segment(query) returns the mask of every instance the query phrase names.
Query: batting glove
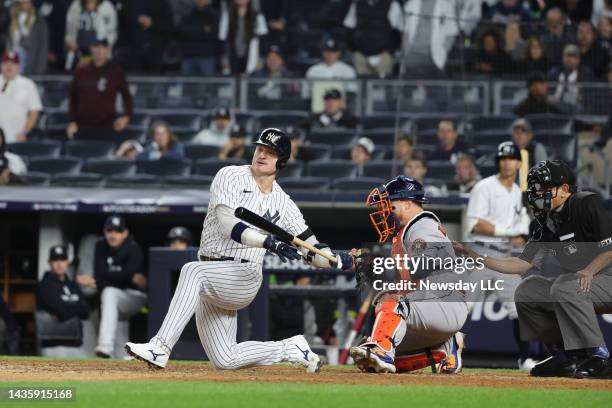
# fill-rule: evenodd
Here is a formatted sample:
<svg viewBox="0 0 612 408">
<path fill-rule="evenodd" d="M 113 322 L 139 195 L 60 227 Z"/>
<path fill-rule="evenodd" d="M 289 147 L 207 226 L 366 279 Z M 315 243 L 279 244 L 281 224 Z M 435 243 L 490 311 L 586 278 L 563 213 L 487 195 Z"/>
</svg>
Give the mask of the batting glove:
<svg viewBox="0 0 612 408">
<path fill-rule="evenodd" d="M 340 251 L 336 253 L 336 254 L 339 261 L 338 266 L 341 270 L 346 271 L 353 270 L 355 265 L 354 264 L 354 259 L 352 255 L 348 252 Z"/>
<path fill-rule="evenodd" d="M 287 260 L 297 260 L 301 259 L 301 255 L 299 251 L 294 247 L 284 242 L 280 241 L 276 239 L 271 236 L 267 236 L 262 247 L 275 254 L 280 258 L 282 262 L 287 262 Z"/>
</svg>

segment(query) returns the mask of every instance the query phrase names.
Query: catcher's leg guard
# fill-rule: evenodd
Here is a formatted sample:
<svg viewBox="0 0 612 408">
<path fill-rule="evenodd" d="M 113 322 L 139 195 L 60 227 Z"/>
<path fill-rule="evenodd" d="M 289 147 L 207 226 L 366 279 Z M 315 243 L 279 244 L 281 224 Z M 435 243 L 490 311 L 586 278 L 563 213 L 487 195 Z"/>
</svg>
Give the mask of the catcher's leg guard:
<svg viewBox="0 0 612 408">
<path fill-rule="evenodd" d="M 406 324 L 404 318 L 406 306 L 402 303 L 395 301 L 386 301 L 383 303 L 378 303 L 376 310 L 376 316 L 369 342 L 377 345 L 386 352 L 394 354 L 396 345 L 400 343 L 404 336 L 406 331 Z"/>
<path fill-rule="evenodd" d="M 414 371 L 428 367 L 432 367 L 432 371 L 436 372 L 436 366 L 442 362 L 447 356 L 445 351 L 439 349 L 435 350 L 427 349 L 427 350 L 419 353 L 409 354 L 408 355 L 396 356 L 395 361 L 396 369 L 398 373 Z"/>
</svg>

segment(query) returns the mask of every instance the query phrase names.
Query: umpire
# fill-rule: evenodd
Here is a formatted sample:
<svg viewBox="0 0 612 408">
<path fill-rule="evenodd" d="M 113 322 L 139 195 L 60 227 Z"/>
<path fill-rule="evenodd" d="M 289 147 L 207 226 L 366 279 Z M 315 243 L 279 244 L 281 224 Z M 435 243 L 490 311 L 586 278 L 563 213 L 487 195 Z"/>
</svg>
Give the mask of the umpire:
<svg viewBox="0 0 612 408">
<path fill-rule="evenodd" d="M 612 215 L 607 211 L 601 198 L 593 192 L 576 192 L 575 175 L 566 163 L 556 160 L 539 162 L 528 173 L 528 201 L 539 224 L 520 257 L 503 259 L 485 258 L 485 266 L 508 274 L 525 274 L 534 266 L 542 271 L 545 261 L 552 259 L 559 274 L 552 277 L 546 277 L 539 274 L 525 278 L 515 291 L 515 296 L 522 340 L 540 340 L 546 345 L 552 356 L 536 365 L 531 371 L 532 376 L 556 376 L 600 378 L 611 378 L 611 371 L 608 367 L 609 354 L 596 318 L 597 314 L 612 313 Z M 460 251 L 470 257 L 479 256 L 475 252 L 458 247 Z"/>
</svg>

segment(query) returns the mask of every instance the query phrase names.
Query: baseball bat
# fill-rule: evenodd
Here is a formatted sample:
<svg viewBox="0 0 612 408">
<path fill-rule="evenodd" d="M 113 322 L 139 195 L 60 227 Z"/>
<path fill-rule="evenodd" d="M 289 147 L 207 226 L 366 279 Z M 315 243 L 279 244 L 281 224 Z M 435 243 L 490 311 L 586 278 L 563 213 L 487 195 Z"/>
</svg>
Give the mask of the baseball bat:
<svg viewBox="0 0 612 408">
<path fill-rule="evenodd" d="M 361 329 L 370 306 L 372 299 L 372 294 L 369 294 L 363 302 L 360 308 L 357 316 L 355 320 L 345 342 L 344 347 L 341 351 L 339 358 L 339 364 L 345 364 L 348 358 L 350 349 L 358 334 Z"/>
<path fill-rule="evenodd" d="M 321 250 L 291 234 L 277 225 L 253 212 L 243 207 L 238 207 L 235 211 L 235 216 L 240 219 L 247 222 L 252 225 L 278 237 L 283 240 L 305 248 L 329 260 L 332 265 L 337 266 L 337 259 L 332 255 Z"/>
</svg>

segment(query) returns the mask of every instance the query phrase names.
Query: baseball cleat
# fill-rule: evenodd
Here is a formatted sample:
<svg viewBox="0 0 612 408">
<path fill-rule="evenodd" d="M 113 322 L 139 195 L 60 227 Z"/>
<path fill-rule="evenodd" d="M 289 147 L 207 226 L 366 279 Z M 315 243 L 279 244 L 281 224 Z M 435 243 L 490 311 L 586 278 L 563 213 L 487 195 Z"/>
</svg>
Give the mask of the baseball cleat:
<svg viewBox="0 0 612 408">
<path fill-rule="evenodd" d="M 522 371 L 525 371 L 530 372 L 532 368 L 533 369 L 538 362 L 538 361 L 535 360 L 531 358 L 527 358 L 525 359 L 518 359 L 518 369 Z"/>
<path fill-rule="evenodd" d="M 166 367 L 169 357 L 169 353 L 168 353 L 160 347 L 151 342 L 138 344 L 138 343 L 127 342 L 125 345 L 125 350 L 128 354 L 136 359 L 147 363 L 150 368 L 161 369 Z"/>
<path fill-rule="evenodd" d="M 98 358 L 102 358 L 107 359 L 111 358 L 111 356 L 112 352 L 105 349 L 103 347 L 97 346 L 95 349 L 95 353 Z"/>
<path fill-rule="evenodd" d="M 451 339 L 450 352 L 447 358 L 441 363 L 440 368 L 440 373 L 447 374 L 457 374 L 461 372 L 462 368 L 462 351 L 464 348 L 464 334 L 458 331 Z"/>
<path fill-rule="evenodd" d="M 363 372 L 390 373 L 396 373 L 396 368 L 394 364 L 394 359 L 391 354 L 386 352 L 376 344 L 365 344 L 360 346 L 352 347 L 349 352 L 354 361 L 354 364 Z"/>
<path fill-rule="evenodd" d="M 576 364 L 566 357 L 556 355 L 548 358 L 540 362 L 533 367 L 530 372 L 530 376 L 539 377 L 573 377 L 576 369 Z"/>
<path fill-rule="evenodd" d="M 307 341 L 303 335 L 297 335 L 285 340 L 287 344 L 286 350 L 287 354 L 287 361 L 296 364 L 306 367 L 307 373 L 312 373 L 319 372 L 321 367 L 321 362 L 319 356 L 312 351 Z"/>
</svg>

